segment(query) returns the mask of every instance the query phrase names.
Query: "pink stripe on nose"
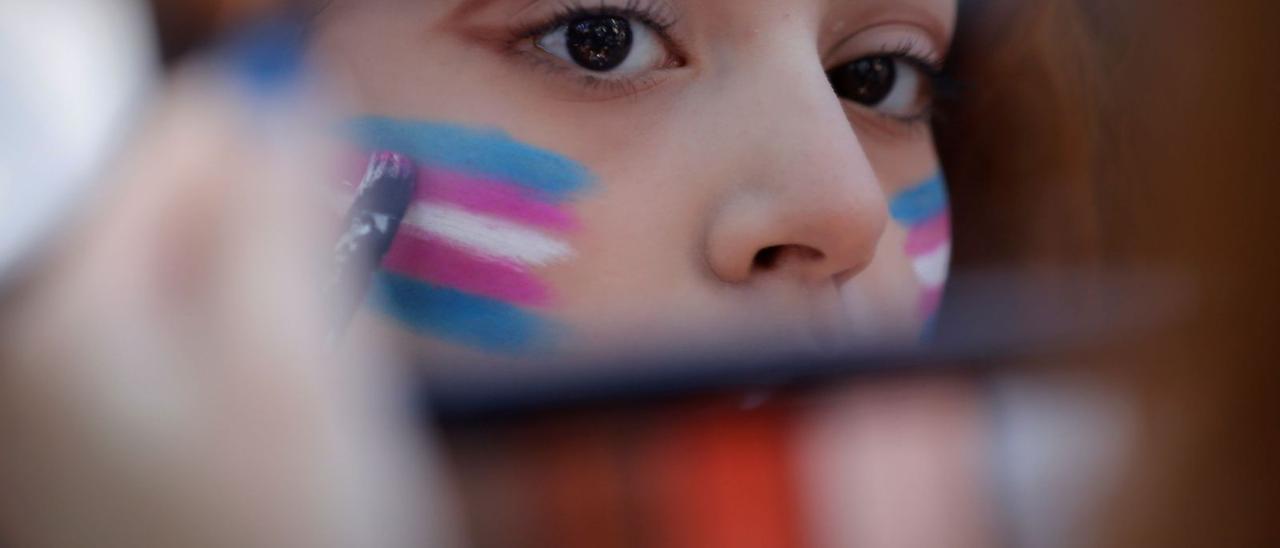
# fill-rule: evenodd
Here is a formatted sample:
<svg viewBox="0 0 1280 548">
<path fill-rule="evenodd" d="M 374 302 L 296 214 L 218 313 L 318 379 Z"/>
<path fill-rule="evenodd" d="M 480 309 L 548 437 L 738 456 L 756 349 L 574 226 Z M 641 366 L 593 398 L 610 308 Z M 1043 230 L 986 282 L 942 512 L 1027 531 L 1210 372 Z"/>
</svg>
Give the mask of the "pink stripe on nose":
<svg viewBox="0 0 1280 548">
<path fill-rule="evenodd" d="M 421 171 L 416 198 L 420 201 L 451 204 L 474 212 L 494 215 L 517 223 L 560 231 L 569 231 L 578 228 L 578 220 L 568 210 L 549 202 L 549 197 L 537 196 L 534 191 L 518 186 L 487 178 L 479 177 L 428 167 Z"/>
<path fill-rule="evenodd" d="M 906 245 L 906 253 L 910 256 L 917 256 L 929 253 L 948 242 L 951 234 L 950 227 L 950 213 L 944 212 L 922 223 L 911 228 L 908 234 Z"/>
<path fill-rule="evenodd" d="M 452 288 L 464 292 L 527 306 L 544 306 L 550 303 L 551 295 L 546 286 L 526 270 L 517 265 L 479 257 L 435 239 L 425 238 L 421 234 L 402 231 L 384 257 L 382 266 L 386 270 L 438 285 Z"/>
</svg>

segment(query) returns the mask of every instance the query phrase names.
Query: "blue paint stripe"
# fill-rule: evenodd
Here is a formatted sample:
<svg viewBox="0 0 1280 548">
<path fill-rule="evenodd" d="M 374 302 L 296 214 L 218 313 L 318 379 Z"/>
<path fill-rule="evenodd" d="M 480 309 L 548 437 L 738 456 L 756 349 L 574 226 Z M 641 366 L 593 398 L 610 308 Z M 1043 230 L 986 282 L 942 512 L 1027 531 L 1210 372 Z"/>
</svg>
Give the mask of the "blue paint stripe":
<svg viewBox="0 0 1280 548">
<path fill-rule="evenodd" d="M 938 330 L 939 314 L 935 312 L 928 317 L 925 321 L 921 331 L 919 342 L 926 344 L 933 343 L 936 339 Z"/>
<path fill-rule="evenodd" d="M 555 330 L 550 322 L 507 303 L 468 294 L 381 271 L 377 276 L 371 296 L 373 306 L 418 332 L 487 351 L 507 354 L 524 353 L 539 350 L 549 343 Z"/>
<path fill-rule="evenodd" d="M 554 199 L 562 199 L 573 193 L 584 190 L 592 185 L 594 179 L 585 167 L 558 154 L 518 142 L 500 129 L 474 129 L 450 124 L 400 120 L 382 117 L 363 117 L 352 122 L 350 128 L 360 144 L 372 150 L 392 151 L 407 155 L 425 164 L 497 179 L 545 193 Z"/>
<path fill-rule="evenodd" d="M 946 211 L 949 202 L 945 181 L 940 173 L 919 185 L 903 191 L 893 198 L 890 204 L 890 211 L 894 219 L 909 226 L 919 224 L 932 218 Z"/>
</svg>

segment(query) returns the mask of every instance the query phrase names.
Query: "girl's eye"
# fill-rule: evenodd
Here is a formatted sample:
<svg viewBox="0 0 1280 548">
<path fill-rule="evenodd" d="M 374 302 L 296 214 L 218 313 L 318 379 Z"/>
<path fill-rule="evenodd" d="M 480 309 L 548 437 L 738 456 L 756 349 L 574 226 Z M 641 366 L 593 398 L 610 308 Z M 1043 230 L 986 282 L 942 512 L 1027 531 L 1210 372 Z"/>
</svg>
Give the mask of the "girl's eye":
<svg viewBox="0 0 1280 548">
<path fill-rule="evenodd" d="M 593 72 L 625 74 L 637 74 L 660 68 L 669 56 L 661 39 L 647 24 L 624 16 L 606 15 L 588 15 L 576 18 L 535 39 L 538 47 L 559 58 Z"/>
<path fill-rule="evenodd" d="M 828 71 L 828 78 L 837 95 L 895 118 L 912 119 L 922 116 L 928 108 L 931 98 L 930 79 L 922 62 L 899 55 L 880 55 L 859 59 Z"/>
</svg>

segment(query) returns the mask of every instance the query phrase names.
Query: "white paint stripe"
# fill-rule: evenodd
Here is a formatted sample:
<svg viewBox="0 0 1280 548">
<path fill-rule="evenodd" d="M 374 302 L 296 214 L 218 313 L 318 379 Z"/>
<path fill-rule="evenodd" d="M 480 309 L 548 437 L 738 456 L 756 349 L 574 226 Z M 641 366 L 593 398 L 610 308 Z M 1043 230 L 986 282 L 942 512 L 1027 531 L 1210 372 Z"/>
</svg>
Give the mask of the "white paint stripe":
<svg viewBox="0 0 1280 548">
<path fill-rule="evenodd" d="M 437 203 L 414 203 L 406 214 L 405 223 L 425 233 L 489 258 L 506 260 L 532 266 L 544 266 L 573 256 L 574 252 L 569 244 L 518 224 Z"/>
<path fill-rule="evenodd" d="M 951 250 L 951 245 L 947 243 L 926 254 L 918 256 L 913 260 L 913 268 L 922 285 L 928 288 L 935 288 L 943 286 L 948 276 Z"/>
</svg>

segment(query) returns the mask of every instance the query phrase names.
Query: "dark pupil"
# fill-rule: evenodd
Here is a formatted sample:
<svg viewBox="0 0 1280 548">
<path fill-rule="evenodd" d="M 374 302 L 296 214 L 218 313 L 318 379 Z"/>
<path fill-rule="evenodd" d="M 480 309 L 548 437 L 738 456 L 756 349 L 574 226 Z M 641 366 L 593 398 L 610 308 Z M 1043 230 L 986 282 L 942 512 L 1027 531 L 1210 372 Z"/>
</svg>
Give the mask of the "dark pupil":
<svg viewBox="0 0 1280 548">
<path fill-rule="evenodd" d="M 853 62 L 836 68 L 828 72 L 828 77 L 837 95 L 844 98 L 869 106 L 876 106 L 889 95 L 893 88 L 896 77 L 895 63 L 893 57 L 871 57 L 857 60 Z"/>
<path fill-rule="evenodd" d="M 606 72 L 618 67 L 625 61 L 632 47 L 633 37 L 629 22 L 625 18 L 609 16 L 594 16 L 576 20 L 568 26 L 566 41 L 570 54 L 577 63 L 592 71 Z"/>
</svg>

